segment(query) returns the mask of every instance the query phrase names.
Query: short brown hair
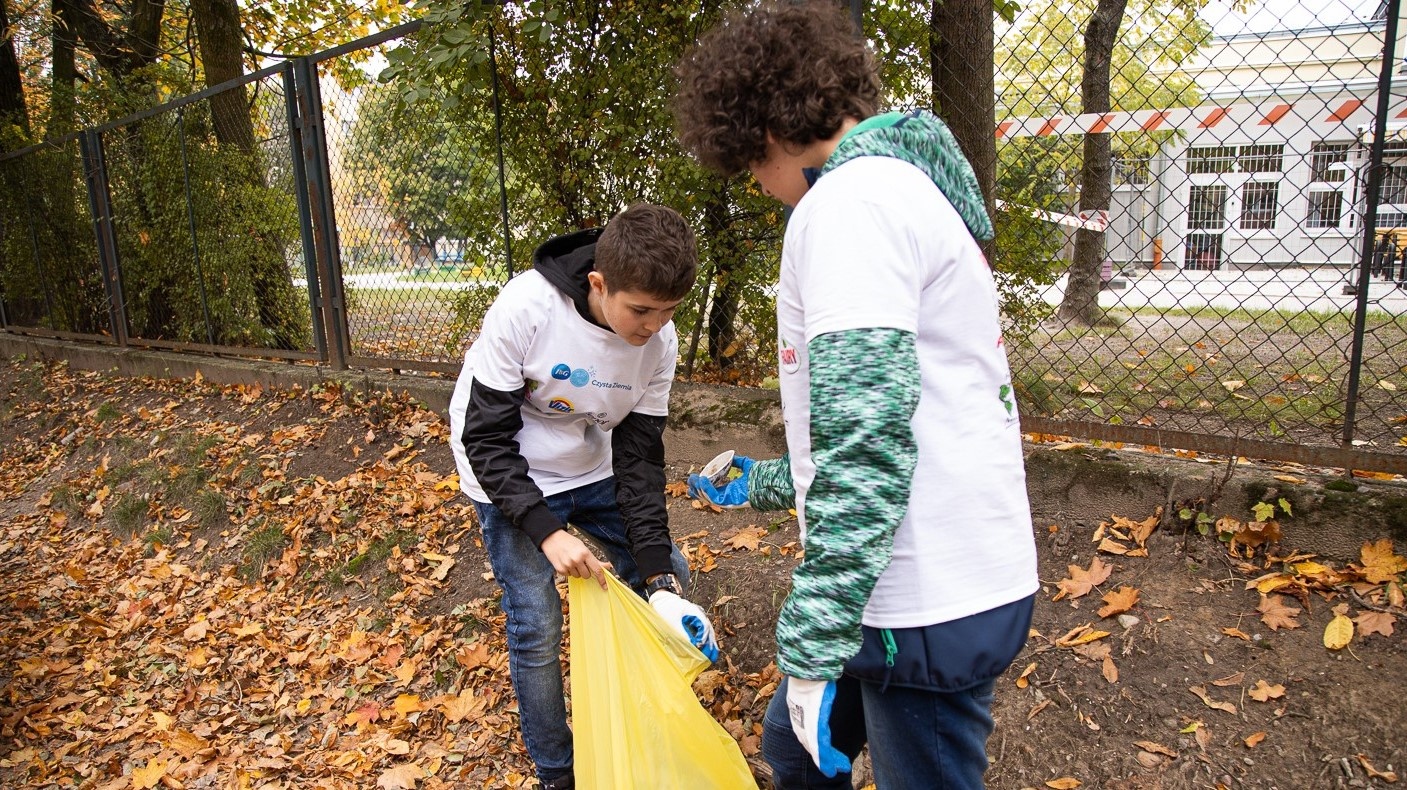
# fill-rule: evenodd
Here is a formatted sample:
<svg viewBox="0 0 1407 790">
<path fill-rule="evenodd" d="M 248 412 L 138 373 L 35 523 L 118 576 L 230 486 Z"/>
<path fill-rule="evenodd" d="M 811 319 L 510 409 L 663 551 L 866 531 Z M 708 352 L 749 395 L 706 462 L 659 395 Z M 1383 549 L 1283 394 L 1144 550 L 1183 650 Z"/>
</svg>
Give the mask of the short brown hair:
<svg viewBox="0 0 1407 790">
<path fill-rule="evenodd" d="M 693 230 L 679 213 L 668 207 L 640 202 L 611 218 L 595 244 L 595 270 L 601 274 L 609 291 L 636 291 L 664 300 L 681 299 L 694 285 L 697 266 L 697 248 Z"/>
<path fill-rule="evenodd" d="M 765 159 L 768 132 L 781 141 L 803 146 L 833 136 L 846 118 L 865 119 L 878 111 L 881 86 L 872 54 L 833 0 L 808 3 L 767 1 L 751 11 L 734 12 L 701 39 L 675 67 L 680 86 L 674 104 L 677 134 L 682 144 L 706 166 L 729 176 Z"/>
</svg>

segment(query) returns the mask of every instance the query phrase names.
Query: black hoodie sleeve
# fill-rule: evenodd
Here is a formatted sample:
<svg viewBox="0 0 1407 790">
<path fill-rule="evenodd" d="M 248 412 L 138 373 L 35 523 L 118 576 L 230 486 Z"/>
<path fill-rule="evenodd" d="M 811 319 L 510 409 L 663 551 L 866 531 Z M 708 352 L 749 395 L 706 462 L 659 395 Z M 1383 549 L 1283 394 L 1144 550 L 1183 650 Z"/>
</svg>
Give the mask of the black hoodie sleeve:
<svg viewBox="0 0 1407 790">
<path fill-rule="evenodd" d="M 664 450 L 663 435 L 666 417 L 631 412 L 612 432 L 613 469 L 617 484 L 617 499 L 635 560 L 642 579 L 672 570 L 670 557 L 672 545 L 668 529 L 665 496 Z"/>
<path fill-rule="evenodd" d="M 489 500 L 538 545 L 563 526 L 547 507 L 541 490 L 530 477 L 528 463 L 522 455 L 516 438 L 523 425 L 521 408 L 526 396 L 526 386 L 510 392 L 492 389 L 475 380 L 472 384 L 461 439 L 470 467 Z"/>
</svg>

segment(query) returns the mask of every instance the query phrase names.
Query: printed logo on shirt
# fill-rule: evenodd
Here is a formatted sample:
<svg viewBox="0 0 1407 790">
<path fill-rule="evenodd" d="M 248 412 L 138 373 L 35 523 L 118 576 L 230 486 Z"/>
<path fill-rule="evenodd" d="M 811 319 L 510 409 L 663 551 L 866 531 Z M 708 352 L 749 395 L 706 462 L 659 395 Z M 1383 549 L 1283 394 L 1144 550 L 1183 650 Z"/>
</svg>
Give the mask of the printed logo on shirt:
<svg viewBox="0 0 1407 790">
<path fill-rule="evenodd" d="M 574 407 L 570 401 L 562 398 L 552 398 L 548 404 L 548 408 L 563 413 L 574 413 Z"/>
<path fill-rule="evenodd" d="M 794 373 L 798 371 L 800 366 L 798 350 L 784 337 L 779 339 L 779 358 L 782 371 L 788 373 Z"/>
<path fill-rule="evenodd" d="M 1014 413 L 1015 403 L 1012 394 L 1012 387 L 1008 384 L 1004 384 L 999 387 L 999 398 L 1009 415 Z"/>
<path fill-rule="evenodd" d="M 553 367 L 551 374 L 552 378 L 559 380 L 566 380 L 570 378 L 572 374 L 572 370 L 570 366 L 564 363 L 560 363 Z"/>
<path fill-rule="evenodd" d="M 570 380 L 571 384 L 576 387 L 585 387 L 591 380 L 591 374 L 588 370 L 581 368 L 572 370 Z"/>
</svg>

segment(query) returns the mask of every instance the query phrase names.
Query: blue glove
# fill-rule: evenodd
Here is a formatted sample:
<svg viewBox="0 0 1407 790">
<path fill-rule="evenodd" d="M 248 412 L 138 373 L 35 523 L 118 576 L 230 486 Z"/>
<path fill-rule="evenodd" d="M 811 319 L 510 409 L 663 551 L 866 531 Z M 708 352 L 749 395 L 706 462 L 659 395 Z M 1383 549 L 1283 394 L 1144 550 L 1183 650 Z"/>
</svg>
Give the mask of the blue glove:
<svg viewBox="0 0 1407 790">
<path fill-rule="evenodd" d="M 721 489 L 701 474 L 691 474 L 688 479 L 688 493 L 691 498 L 695 498 L 715 506 L 727 509 L 745 508 L 749 505 L 748 490 L 750 471 L 756 461 L 748 457 L 735 455 L 731 465 L 741 470 L 742 474 L 738 477 L 727 482 Z"/>
<path fill-rule="evenodd" d="M 658 614 L 675 629 L 681 633 L 712 662 L 716 661 L 719 655 L 719 650 L 712 626 L 701 607 L 668 590 L 658 590 L 650 595 L 649 602 Z"/>
<path fill-rule="evenodd" d="M 836 691 L 835 682 L 787 677 L 786 701 L 794 733 L 825 777 L 833 777 L 840 772 L 849 772 L 851 768 L 850 760 L 845 754 L 834 748 L 831 741 L 830 718 Z"/>
</svg>

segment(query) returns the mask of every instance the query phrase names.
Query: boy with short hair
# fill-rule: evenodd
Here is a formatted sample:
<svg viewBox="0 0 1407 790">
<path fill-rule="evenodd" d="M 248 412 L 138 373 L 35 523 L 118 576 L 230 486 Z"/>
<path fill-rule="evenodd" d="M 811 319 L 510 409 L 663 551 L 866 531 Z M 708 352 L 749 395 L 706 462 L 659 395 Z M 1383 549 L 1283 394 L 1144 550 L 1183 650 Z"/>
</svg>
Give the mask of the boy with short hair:
<svg viewBox="0 0 1407 790">
<path fill-rule="evenodd" d="M 706 165 L 727 175 L 749 170 L 766 193 L 794 208 L 784 238 L 778 296 L 780 384 L 789 456 L 771 461 L 734 460 L 743 475 L 719 488 L 696 474 L 690 492 L 720 505 L 797 510 L 805 552 L 777 622 L 777 665 L 785 676 L 764 719 L 763 751 L 778 789 L 848 787 L 850 763 L 867 743 L 878 788 L 981 788 L 994 685 L 1026 640 L 1038 581 L 1018 419 L 1003 345 L 994 280 L 977 241 L 993 233 L 974 174 L 945 125 L 928 112 L 878 114 L 880 85 L 872 55 L 832 1 L 807 4 L 768 2 L 729 16 L 680 61 L 676 111 L 679 139 Z"/>
<path fill-rule="evenodd" d="M 543 787 L 558 790 L 574 787 L 572 740 L 566 717 L 560 659 L 562 615 L 554 574 L 596 579 L 604 588 L 606 568 L 585 543 L 565 528 L 570 523 L 594 539 L 621 578 L 648 597 L 654 608 L 713 660 L 718 649 L 706 613 L 683 597 L 689 567 L 669 537 L 665 498 L 663 434 L 678 345 L 671 316 L 694 283 L 697 264 L 695 236 L 680 214 L 663 206 L 637 203 L 610 220 L 604 229 L 589 229 L 551 239 L 536 250 L 533 268 L 507 283 L 484 318 L 481 333 L 469 349 L 450 404 L 451 442 L 463 492 L 473 501 L 507 620 L 511 680 L 518 698 L 522 736 Z"/>
</svg>

